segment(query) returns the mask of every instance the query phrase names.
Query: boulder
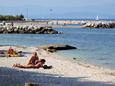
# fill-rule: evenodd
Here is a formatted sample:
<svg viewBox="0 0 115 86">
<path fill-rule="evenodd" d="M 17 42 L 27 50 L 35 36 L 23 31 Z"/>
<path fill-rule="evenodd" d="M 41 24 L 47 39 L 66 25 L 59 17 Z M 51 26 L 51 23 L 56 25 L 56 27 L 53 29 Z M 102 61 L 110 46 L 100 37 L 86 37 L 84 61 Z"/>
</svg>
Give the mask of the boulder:
<svg viewBox="0 0 115 86">
<path fill-rule="evenodd" d="M 43 49 L 49 52 L 55 52 L 60 50 L 64 50 L 77 49 L 76 47 L 68 45 L 60 44 L 51 44 L 53 45 L 42 46 L 42 50 Z"/>
</svg>

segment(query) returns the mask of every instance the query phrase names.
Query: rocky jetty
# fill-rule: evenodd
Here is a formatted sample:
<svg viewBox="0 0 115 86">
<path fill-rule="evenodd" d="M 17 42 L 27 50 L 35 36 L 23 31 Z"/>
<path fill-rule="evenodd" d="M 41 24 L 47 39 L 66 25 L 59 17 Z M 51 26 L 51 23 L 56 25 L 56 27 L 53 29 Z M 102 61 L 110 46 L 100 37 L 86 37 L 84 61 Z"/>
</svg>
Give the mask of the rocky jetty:
<svg viewBox="0 0 115 86">
<path fill-rule="evenodd" d="M 53 45 L 42 46 L 41 48 L 49 52 L 53 52 L 52 53 L 60 50 L 64 50 L 77 49 L 77 48 L 69 45 L 59 44 L 51 44 Z"/>
<path fill-rule="evenodd" d="M 0 34 L 58 34 L 58 31 L 57 31 L 53 29 L 51 28 L 53 27 L 44 27 L 46 26 L 42 27 L 31 27 L 27 26 L 21 27 L 7 26 L 1 26 L 0 29 Z"/>
<path fill-rule="evenodd" d="M 109 28 L 107 29 L 111 28 L 115 28 L 115 23 L 102 22 L 87 22 L 84 26 L 84 27 L 93 28 Z"/>
</svg>

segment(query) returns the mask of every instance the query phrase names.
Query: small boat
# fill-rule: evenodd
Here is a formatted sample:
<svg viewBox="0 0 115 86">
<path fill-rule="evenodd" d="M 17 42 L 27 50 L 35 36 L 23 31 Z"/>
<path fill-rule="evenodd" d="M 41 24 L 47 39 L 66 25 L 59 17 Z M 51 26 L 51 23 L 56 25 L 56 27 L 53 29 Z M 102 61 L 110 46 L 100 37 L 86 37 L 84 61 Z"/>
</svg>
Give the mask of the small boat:
<svg viewBox="0 0 115 86">
<path fill-rule="evenodd" d="M 96 20 L 99 20 L 99 17 L 97 15 Z"/>
</svg>

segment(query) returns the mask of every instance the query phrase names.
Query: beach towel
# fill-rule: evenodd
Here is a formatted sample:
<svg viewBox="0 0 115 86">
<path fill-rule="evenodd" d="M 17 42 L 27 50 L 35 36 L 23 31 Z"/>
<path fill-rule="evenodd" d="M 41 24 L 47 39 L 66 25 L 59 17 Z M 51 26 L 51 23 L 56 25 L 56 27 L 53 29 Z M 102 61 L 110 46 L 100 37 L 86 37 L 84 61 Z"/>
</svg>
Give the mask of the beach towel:
<svg viewBox="0 0 115 86">
<path fill-rule="evenodd" d="M 11 54 L 10 53 L 9 55 L 7 50 L 0 50 L 0 57 L 23 57 L 24 55 L 22 51 L 16 51 Z"/>
</svg>

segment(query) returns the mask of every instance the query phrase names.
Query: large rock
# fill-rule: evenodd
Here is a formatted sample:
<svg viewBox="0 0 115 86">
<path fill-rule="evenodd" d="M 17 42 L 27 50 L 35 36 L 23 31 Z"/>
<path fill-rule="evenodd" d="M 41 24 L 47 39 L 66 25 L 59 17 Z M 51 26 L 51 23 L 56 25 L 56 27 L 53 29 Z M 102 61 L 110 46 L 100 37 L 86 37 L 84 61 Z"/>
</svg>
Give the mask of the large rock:
<svg viewBox="0 0 115 86">
<path fill-rule="evenodd" d="M 77 49 L 77 48 L 69 45 L 59 44 L 53 44 L 51 45 L 44 46 L 40 47 L 47 51 L 50 52 L 56 52 L 58 50 L 64 50 Z"/>
<path fill-rule="evenodd" d="M 14 33 L 21 34 L 58 34 L 58 31 L 55 30 L 51 28 L 45 27 L 31 27 L 25 26 L 27 27 L 0 27 L 0 34 L 6 34 L 10 33 L 10 34 Z"/>
</svg>

